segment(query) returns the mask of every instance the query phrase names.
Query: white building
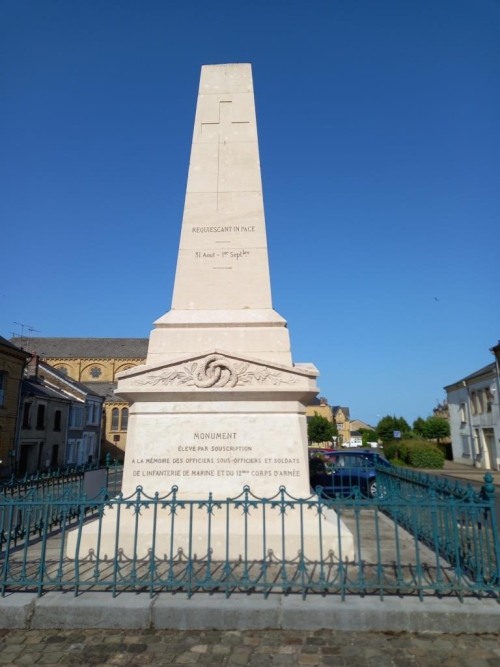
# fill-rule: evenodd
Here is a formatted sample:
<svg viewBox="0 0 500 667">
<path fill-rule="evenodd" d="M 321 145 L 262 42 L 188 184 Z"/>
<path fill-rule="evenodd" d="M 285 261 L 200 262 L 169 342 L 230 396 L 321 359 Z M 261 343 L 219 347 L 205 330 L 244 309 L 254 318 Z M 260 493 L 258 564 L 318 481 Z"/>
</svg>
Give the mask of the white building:
<svg viewBox="0 0 500 667">
<path fill-rule="evenodd" d="M 498 470 L 500 459 L 500 432 L 499 381 L 497 364 L 494 362 L 472 374 L 446 387 L 449 410 L 453 457 L 455 461 L 486 469 Z"/>
</svg>

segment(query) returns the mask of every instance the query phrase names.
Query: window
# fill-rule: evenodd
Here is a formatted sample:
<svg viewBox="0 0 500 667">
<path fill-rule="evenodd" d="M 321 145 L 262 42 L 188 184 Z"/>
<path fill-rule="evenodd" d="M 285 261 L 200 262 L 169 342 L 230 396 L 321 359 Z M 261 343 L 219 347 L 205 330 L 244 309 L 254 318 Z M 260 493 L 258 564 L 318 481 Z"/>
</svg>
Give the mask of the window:
<svg viewBox="0 0 500 667">
<path fill-rule="evenodd" d="M 477 400 L 478 414 L 483 414 L 484 412 L 484 405 L 483 398 L 484 394 L 483 390 L 480 390 L 477 394 Z"/>
<path fill-rule="evenodd" d="M 479 429 L 474 429 L 474 434 L 473 438 L 474 446 L 474 454 L 476 455 L 480 454 L 480 434 Z"/>
<path fill-rule="evenodd" d="M 27 402 L 25 402 L 23 406 L 23 414 L 22 427 L 23 429 L 27 429 L 31 428 L 30 423 L 30 419 L 31 403 Z"/>
<path fill-rule="evenodd" d="M 339 430 L 343 430 L 344 428 L 344 423 L 340 422 L 337 422 L 337 427 Z"/>
<path fill-rule="evenodd" d="M 129 412 L 128 408 L 123 408 L 121 412 L 121 430 L 127 430 L 128 426 L 128 420 Z"/>
<path fill-rule="evenodd" d="M 87 453 L 89 461 L 90 462 L 94 458 L 95 452 L 96 435 L 93 433 L 89 434 L 86 434 L 87 444 Z"/>
<path fill-rule="evenodd" d="M 102 369 L 98 367 L 93 367 L 90 371 L 90 376 L 95 379 L 99 378 L 102 374 Z"/>
<path fill-rule="evenodd" d="M 92 425 L 94 422 L 94 403 L 90 402 L 89 404 L 88 402 L 87 413 L 87 422 L 86 420 L 87 425 Z"/>
<path fill-rule="evenodd" d="M 6 373 L 2 371 L 0 371 L 0 405 L 1 407 L 4 403 L 5 392 L 6 380 Z"/>
<path fill-rule="evenodd" d="M 59 445 L 56 444 L 52 446 L 51 461 L 51 467 L 57 467 L 58 465 L 58 459 Z"/>
<path fill-rule="evenodd" d="M 494 396 L 490 388 L 487 388 L 483 391 L 485 391 L 485 398 L 486 410 L 487 414 L 492 412 L 492 408 Z"/>
<path fill-rule="evenodd" d="M 67 462 L 68 464 L 76 462 L 75 461 L 76 451 L 76 447 L 75 440 L 68 440 L 68 447 Z"/>
<path fill-rule="evenodd" d="M 56 431 L 61 431 L 61 412 L 60 410 L 56 410 L 54 414 L 54 426 L 53 430 Z"/>
<path fill-rule="evenodd" d="M 459 408 L 460 418 L 461 423 L 463 424 L 467 423 L 466 414 L 466 407 L 465 403 L 461 403 Z"/>
<path fill-rule="evenodd" d="M 100 420 L 100 407 L 98 403 L 90 402 L 87 405 L 87 425 L 98 425 Z"/>
<path fill-rule="evenodd" d="M 69 428 L 74 429 L 82 428 L 84 424 L 84 408 L 80 406 L 73 406 L 72 404 L 70 411 L 70 415 Z"/>
<path fill-rule="evenodd" d="M 118 408 L 114 408 L 113 407 L 112 412 L 111 431 L 115 431 L 119 429 L 119 410 Z"/>
<path fill-rule="evenodd" d="M 476 415 L 477 413 L 476 394 L 476 393 L 474 390 L 470 395 L 471 409 L 472 415 Z"/>
<path fill-rule="evenodd" d="M 43 404 L 39 404 L 37 408 L 37 412 L 36 429 L 39 430 L 43 430 L 45 427 L 45 405 Z"/>
</svg>

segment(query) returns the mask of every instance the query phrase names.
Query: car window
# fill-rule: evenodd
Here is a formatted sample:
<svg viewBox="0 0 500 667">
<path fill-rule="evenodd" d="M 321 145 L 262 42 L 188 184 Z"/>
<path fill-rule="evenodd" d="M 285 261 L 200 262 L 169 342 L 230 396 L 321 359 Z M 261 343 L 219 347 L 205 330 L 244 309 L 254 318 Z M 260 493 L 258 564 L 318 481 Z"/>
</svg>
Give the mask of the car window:
<svg viewBox="0 0 500 667">
<path fill-rule="evenodd" d="M 347 461 L 346 462 L 346 466 L 353 467 L 365 467 L 370 464 L 369 463 L 368 459 L 366 457 L 358 455 L 359 456 L 354 456 L 346 457 Z"/>
</svg>

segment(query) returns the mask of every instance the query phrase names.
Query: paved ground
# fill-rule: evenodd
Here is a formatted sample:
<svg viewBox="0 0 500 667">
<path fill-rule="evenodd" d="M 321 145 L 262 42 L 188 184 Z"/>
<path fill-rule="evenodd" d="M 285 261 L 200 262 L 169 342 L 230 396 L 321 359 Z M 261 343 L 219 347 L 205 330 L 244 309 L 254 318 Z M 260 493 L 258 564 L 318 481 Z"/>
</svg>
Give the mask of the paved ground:
<svg viewBox="0 0 500 667">
<path fill-rule="evenodd" d="M 307 632 L 289 631 L 170 631 L 164 630 L 142 631 L 115 631 L 105 630 L 60 632 L 52 631 L 5 631 L 0 631 L 0 665 L 77 665 L 81 667 L 104 665 L 179 665 L 235 667 L 284 667 L 288 666 L 313 667 L 319 666 L 378 667 L 493 667 L 500 666 L 500 635 L 454 635 L 355 633 L 328 631 Z"/>
<path fill-rule="evenodd" d="M 500 486 L 500 472 L 496 471 L 488 471 L 481 468 L 477 468 L 452 461 L 445 461 L 444 467 L 441 472 L 447 476 L 455 478 L 463 482 L 475 482 L 482 485 L 484 482 L 484 475 L 488 472 L 492 475 L 493 482 L 496 486 Z M 426 470 L 421 472 L 433 473 L 438 471 Z M 497 488 L 497 493 L 500 493 Z"/>
</svg>

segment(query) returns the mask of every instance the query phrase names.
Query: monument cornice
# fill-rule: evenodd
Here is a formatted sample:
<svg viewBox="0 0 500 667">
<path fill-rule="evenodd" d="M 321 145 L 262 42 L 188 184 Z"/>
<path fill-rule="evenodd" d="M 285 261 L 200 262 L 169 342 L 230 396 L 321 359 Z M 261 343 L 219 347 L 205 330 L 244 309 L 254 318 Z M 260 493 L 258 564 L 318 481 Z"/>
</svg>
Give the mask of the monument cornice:
<svg viewBox="0 0 500 667">
<path fill-rule="evenodd" d="M 225 400 L 223 395 L 239 396 L 239 400 L 247 399 L 252 396 L 275 394 L 276 399 L 283 395 L 301 397 L 318 392 L 315 381 L 319 373 L 313 365 L 289 366 L 270 362 L 246 355 L 236 354 L 217 348 L 192 355 L 186 355 L 167 362 L 155 365 L 142 365 L 118 374 L 119 385 L 116 393 L 133 400 L 145 394 L 154 401 L 156 396 L 165 398 L 165 394 L 183 394 L 186 400 L 187 395 L 196 400 L 208 395 L 217 395 L 217 400 Z"/>
<path fill-rule="evenodd" d="M 232 328 L 241 327 L 286 327 L 286 320 L 274 310 L 264 308 L 262 309 L 234 309 L 194 310 L 172 309 L 154 322 L 156 328 L 195 328 L 228 327 Z"/>
<path fill-rule="evenodd" d="M 196 362 L 211 355 L 219 355 L 231 360 L 250 364 L 273 370 L 290 374 L 299 377 L 315 378 L 319 376 L 319 372 L 313 364 L 298 364 L 291 366 L 268 361 L 255 357 L 232 352 L 219 348 L 207 349 L 194 355 L 181 355 L 167 362 L 158 364 L 144 364 L 121 372 L 116 375 L 119 381 L 140 376 L 176 366 L 182 364 L 187 364 L 191 362 Z"/>
</svg>

